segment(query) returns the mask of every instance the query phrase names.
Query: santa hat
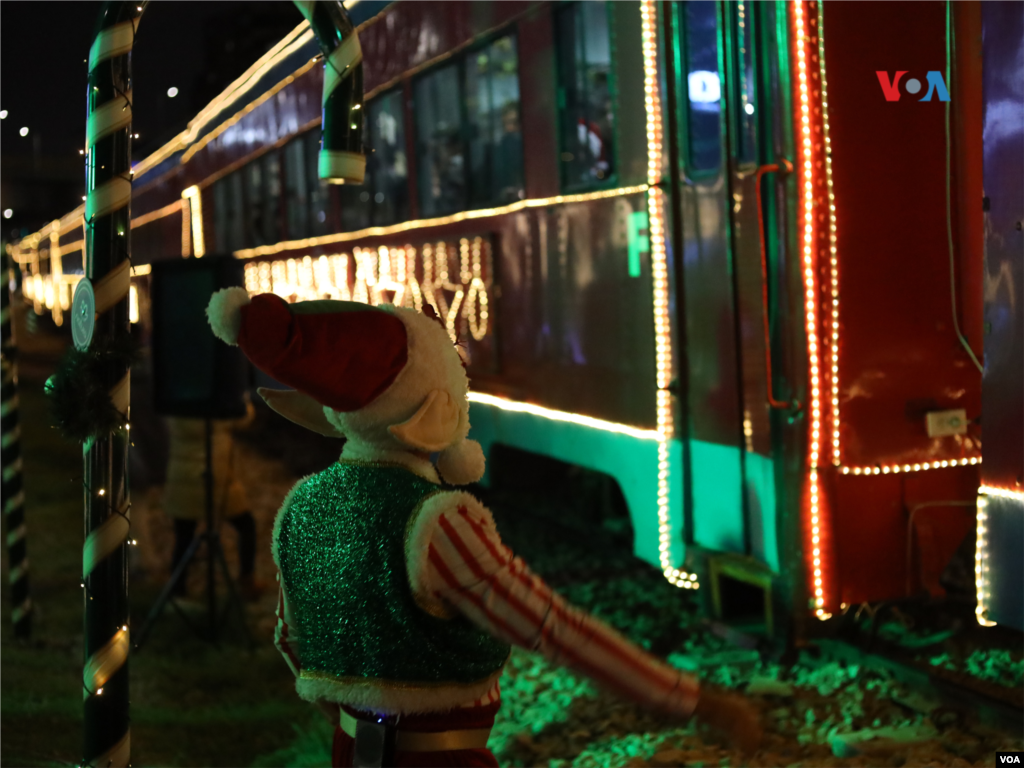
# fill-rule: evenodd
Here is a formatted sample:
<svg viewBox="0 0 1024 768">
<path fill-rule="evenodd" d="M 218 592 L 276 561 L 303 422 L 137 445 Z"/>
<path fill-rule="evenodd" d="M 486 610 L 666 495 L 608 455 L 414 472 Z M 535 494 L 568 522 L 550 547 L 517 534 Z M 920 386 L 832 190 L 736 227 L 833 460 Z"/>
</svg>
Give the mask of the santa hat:
<svg viewBox="0 0 1024 768">
<path fill-rule="evenodd" d="M 442 452 L 437 466 L 448 483 L 464 484 L 481 478 L 484 466 L 482 452 L 475 441 L 468 440 L 468 383 L 458 355 L 441 323 L 418 312 L 343 301 L 312 301 L 289 304 L 274 294 L 260 294 L 251 299 L 243 288 L 231 288 L 214 293 L 206 312 L 215 335 L 227 343 L 239 346 L 254 365 L 278 381 L 295 388 L 296 393 L 262 393 L 274 409 L 316 431 L 348 435 L 382 447 L 395 440 L 408 447 Z M 283 402 L 288 395 L 305 400 L 304 413 L 316 407 L 308 398 L 330 410 L 325 412 L 330 425 L 293 417 L 302 408 Z"/>
<path fill-rule="evenodd" d="M 309 395 L 321 404 L 342 412 L 355 411 L 370 403 L 390 386 L 407 363 L 407 339 L 404 324 L 393 315 L 365 304 L 340 301 L 315 301 L 289 304 L 275 294 L 259 294 L 249 301 L 244 289 L 236 288 L 219 292 L 211 299 L 208 315 L 215 334 L 227 343 L 239 346 L 255 366 L 276 380 Z"/>
</svg>

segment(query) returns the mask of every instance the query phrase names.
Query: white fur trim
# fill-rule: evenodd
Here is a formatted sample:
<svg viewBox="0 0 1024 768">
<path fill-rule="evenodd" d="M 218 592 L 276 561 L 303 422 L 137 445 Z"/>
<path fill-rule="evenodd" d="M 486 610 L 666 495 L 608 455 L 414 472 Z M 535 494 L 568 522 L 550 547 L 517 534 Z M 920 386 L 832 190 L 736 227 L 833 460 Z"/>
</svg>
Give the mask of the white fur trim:
<svg viewBox="0 0 1024 768">
<path fill-rule="evenodd" d="M 284 518 L 284 514 L 288 508 L 295 494 L 304 483 L 315 475 L 308 475 L 297 482 L 288 493 L 284 499 L 275 517 L 272 532 L 271 548 L 273 561 L 280 572 L 280 566 L 278 544 L 281 526 Z"/>
<path fill-rule="evenodd" d="M 232 287 L 217 291 L 211 297 L 206 310 L 207 318 L 215 336 L 230 345 L 236 346 L 241 327 L 241 308 L 251 302 L 246 289 L 239 287 Z"/>
<path fill-rule="evenodd" d="M 452 444 L 466 437 L 469 427 L 469 382 L 457 351 L 443 327 L 434 320 L 414 310 L 382 305 L 377 308 L 390 312 L 402 321 L 407 331 L 408 362 L 387 390 L 360 410 L 351 412 L 332 411 L 327 414 L 329 419 L 343 434 L 364 444 L 387 450 L 408 449 L 388 431 L 390 426 L 406 422 L 416 413 L 431 391 L 436 389 L 448 392 L 460 410 L 460 425 L 451 438 Z"/>
<path fill-rule="evenodd" d="M 456 512 L 459 507 L 464 507 L 474 516 L 482 520 L 486 527 L 496 527 L 491 513 L 475 496 L 463 491 L 451 491 L 433 494 L 425 499 L 419 506 L 414 518 L 410 519 L 406 540 L 406 562 L 410 589 L 419 605 L 444 610 L 444 607 L 430 591 L 428 579 L 428 558 L 429 546 L 442 514 Z"/>
<path fill-rule="evenodd" d="M 438 470 L 446 482 L 452 485 L 464 485 L 478 481 L 482 478 L 485 470 L 485 457 L 480 444 L 475 440 L 464 439 L 449 447 L 440 454 L 437 465 Z"/>
<path fill-rule="evenodd" d="M 368 682 L 351 682 L 324 676 L 315 678 L 301 677 L 296 678 L 296 691 L 302 699 L 313 702 L 324 700 L 340 703 L 357 709 L 387 714 L 408 714 L 446 711 L 469 704 L 487 694 L 502 674 L 500 669 L 486 679 L 472 683 L 418 687 L 414 685 L 396 687 L 386 684 L 378 685 Z"/>
<path fill-rule="evenodd" d="M 354 438 L 349 438 L 343 447 L 341 459 L 366 462 L 381 462 L 398 464 L 431 483 L 440 484 L 441 482 L 436 470 L 429 460 L 417 456 L 407 450 L 388 450 L 365 444 Z"/>
</svg>

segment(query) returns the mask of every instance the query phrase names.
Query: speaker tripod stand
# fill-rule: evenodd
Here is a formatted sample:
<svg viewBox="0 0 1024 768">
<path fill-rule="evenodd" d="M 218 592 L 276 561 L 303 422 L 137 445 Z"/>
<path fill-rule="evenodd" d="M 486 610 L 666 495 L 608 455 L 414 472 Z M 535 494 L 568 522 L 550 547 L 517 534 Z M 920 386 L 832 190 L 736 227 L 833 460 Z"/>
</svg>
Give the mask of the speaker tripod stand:
<svg viewBox="0 0 1024 768">
<path fill-rule="evenodd" d="M 204 479 L 205 501 L 204 506 L 206 529 L 195 537 L 150 610 L 134 644 L 135 653 L 139 651 L 169 601 L 184 621 L 197 636 L 219 646 L 220 635 L 232 607 L 236 609 L 241 623 L 247 647 L 252 649 L 252 639 L 247 627 L 244 608 L 224 555 L 218 528 L 214 524 L 213 500 L 214 494 L 214 483 L 212 461 L 212 422 L 208 417 L 205 421 L 205 464 Z M 206 545 L 206 572 L 207 631 L 205 636 L 201 629 L 195 625 L 173 599 L 175 591 L 184 580 L 189 565 L 198 552 L 202 543 Z M 219 565 L 228 593 L 221 614 L 218 610 L 216 587 L 216 572 Z"/>
</svg>

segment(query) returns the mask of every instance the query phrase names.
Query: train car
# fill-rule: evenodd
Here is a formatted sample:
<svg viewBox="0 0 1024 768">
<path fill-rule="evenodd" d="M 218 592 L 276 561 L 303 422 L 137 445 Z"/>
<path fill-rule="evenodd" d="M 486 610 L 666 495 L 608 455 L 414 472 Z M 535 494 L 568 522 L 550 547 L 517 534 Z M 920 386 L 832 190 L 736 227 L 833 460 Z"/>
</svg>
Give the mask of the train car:
<svg viewBox="0 0 1024 768">
<path fill-rule="evenodd" d="M 364 185 L 321 185 L 316 168 L 323 70 L 311 32 L 302 24 L 193 120 L 179 137 L 135 167 L 132 204 L 136 308 L 146 323 L 148 263 L 225 252 L 245 261 L 246 288 L 295 300 L 331 298 L 435 308 L 464 352 L 473 385 L 472 433 L 489 454 L 499 444 L 595 470 L 616 479 L 628 506 L 636 553 L 683 589 L 703 586 L 709 610 L 725 617 L 758 600 L 768 633 L 782 631 L 772 616 L 828 618 L 849 605 L 928 592 L 940 596 L 942 568 L 978 523 L 983 327 L 981 13 L 977 6 L 945 3 L 685 2 L 359 2 L 365 97 L 352 119 L 364 120 L 368 170 Z M 29 299 L 60 317 L 69 305 L 80 210 L 16 245 Z M 979 572 L 978 621 L 989 621 Z"/>
</svg>

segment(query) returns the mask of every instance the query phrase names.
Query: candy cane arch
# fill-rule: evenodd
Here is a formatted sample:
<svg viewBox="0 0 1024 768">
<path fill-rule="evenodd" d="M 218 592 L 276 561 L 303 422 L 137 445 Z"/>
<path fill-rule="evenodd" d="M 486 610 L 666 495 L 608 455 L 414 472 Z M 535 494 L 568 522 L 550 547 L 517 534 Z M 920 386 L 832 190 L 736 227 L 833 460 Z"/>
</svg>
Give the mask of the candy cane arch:
<svg viewBox="0 0 1024 768">
<path fill-rule="evenodd" d="M 129 530 L 129 495 L 127 475 L 129 436 L 130 373 L 126 366 L 109 365 L 105 378 L 111 401 L 123 417 L 123 425 L 110 434 L 97 436 L 84 444 L 85 543 L 83 550 L 83 580 L 85 607 L 83 694 L 84 704 L 84 765 L 116 768 L 129 764 L 130 750 L 128 667 L 129 636 L 126 550 Z M 71 315 L 76 344 L 85 351 L 100 341 L 121 338 L 129 333 L 132 82 L 131 54 L 140 20 L 148 2 L 105 2 L 89 57 L 86 142 L 86 278 L 80 282 Z M 330 181 L 362 182 L 366 162 L 361 152 L 362 58 L 354 28 L 340 1 L 297 3 L 318 38 L 325 62 L 320 178 Z"/>
<path fill-rule="evenodd" d="M 14 637 L 27 638 L 31 633 L 32 606 L 28 588 L 29 562 L 26 551 L 24 516 L 24 500 L 17 391 L 16 346 L 12 326 L 10 291 L 10 273 L 6 255 L 4 258 L 4 267 L 0 272 L 3 284 L 0 288 L 0 377 L 3 381 L 0 389 L 0 453 L 2 464 L 2 490 L 0 494 L 3 507 L 8 555 Z"/>
</svg>

